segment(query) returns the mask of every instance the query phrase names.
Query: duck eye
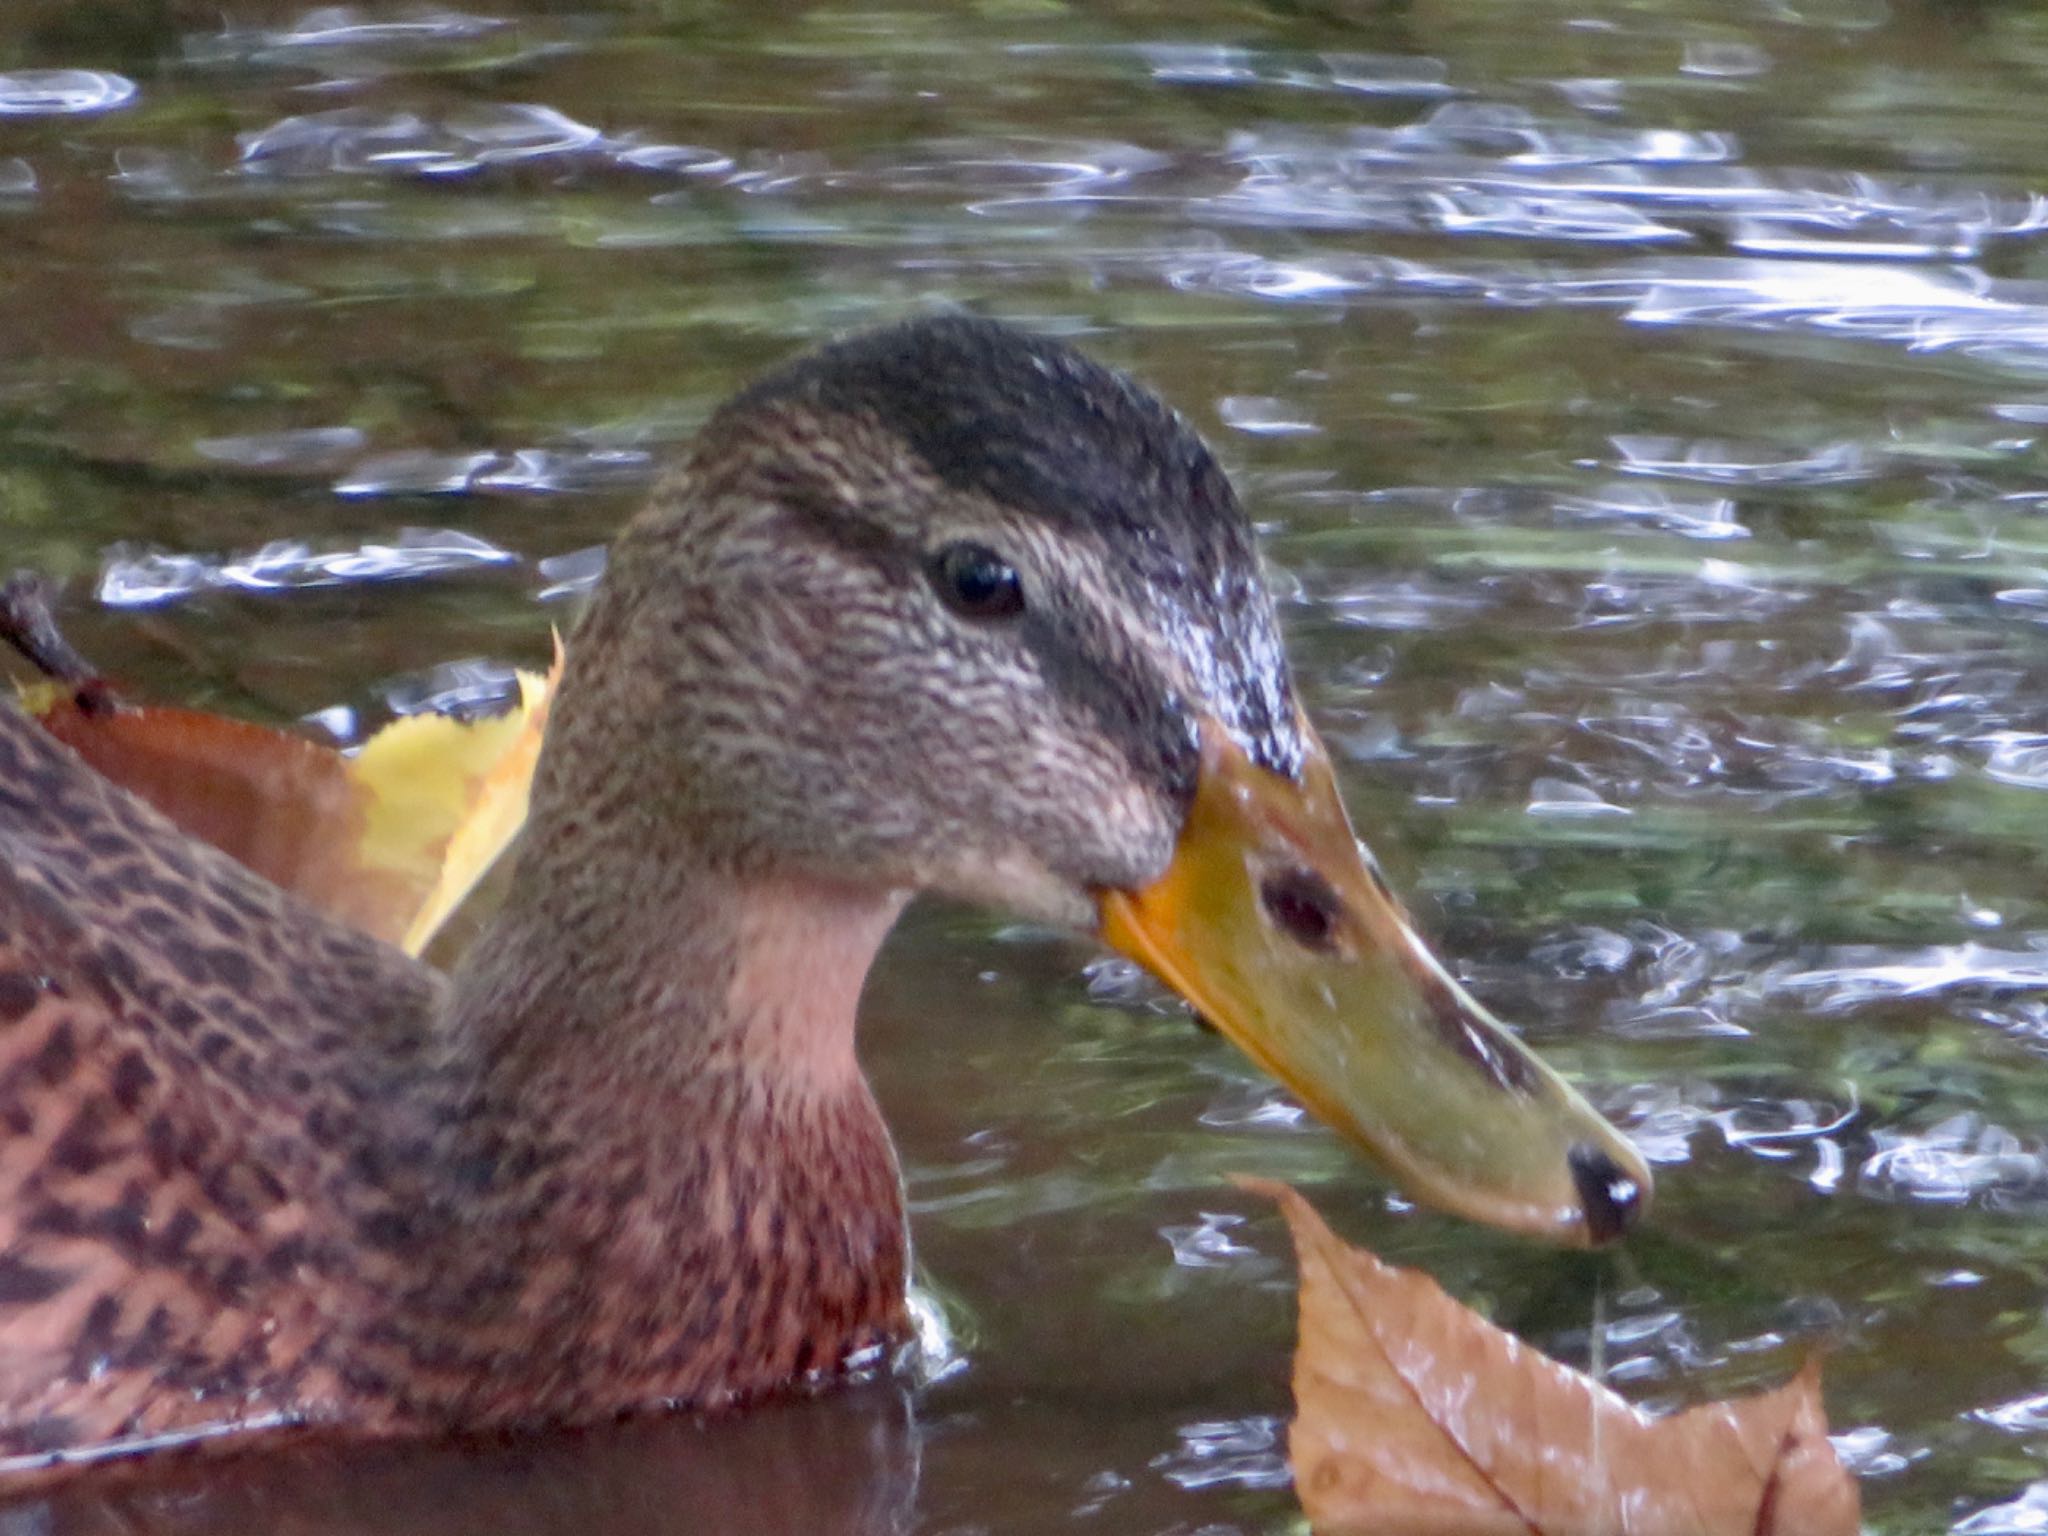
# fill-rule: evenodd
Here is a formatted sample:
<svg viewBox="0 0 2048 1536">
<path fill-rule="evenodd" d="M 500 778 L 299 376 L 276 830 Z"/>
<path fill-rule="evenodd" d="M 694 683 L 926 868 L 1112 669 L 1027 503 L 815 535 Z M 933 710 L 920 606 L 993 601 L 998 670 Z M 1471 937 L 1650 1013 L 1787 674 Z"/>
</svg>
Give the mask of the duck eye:
<svg viewBox="0 0 2048 1536">
<path fill-rule="evenodd" d="M 955 543 L 940 550 L 931 565 L 932 580 L 942 598 L 960 615 L 981 621 L 1013 617 L 1025 607 L 1021 579 L 1015 567 L 987 547 L 971 543 Z"/>
</svg>

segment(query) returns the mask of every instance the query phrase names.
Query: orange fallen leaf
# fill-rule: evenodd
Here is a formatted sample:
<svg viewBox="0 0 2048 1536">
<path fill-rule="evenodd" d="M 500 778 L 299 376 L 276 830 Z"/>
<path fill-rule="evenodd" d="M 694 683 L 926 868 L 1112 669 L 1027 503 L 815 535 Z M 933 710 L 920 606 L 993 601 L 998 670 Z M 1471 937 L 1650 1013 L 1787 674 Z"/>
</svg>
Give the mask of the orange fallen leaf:
<svg viewBox="0 0 2048 1536">
<path fill-rule="evenodd" d="M 251 723 L 182 708 L 103 702 L 87 708 L 69 690 L 40 686 L 23 691 L 23 703 L 48 731 L 105 776 L 145 799 L 194 837 L 212 844 L 277 884 L 296 891 L 347 921 L 384 936 L 391 926 L 379 916 L 404 902 L 403 889 L 394 882 L 358 870 L 351 852 L 361 836 L 367 806 L 342 753 L 310 740 Z"/>
<path fill-rule="evenodd" d="M 351 925 L 419 953 L 509 845 L 525 818 L 527 791 L 562 661 L 559 644 L 549 675 L 519 674 L 520 703 L 508 712 L 472 721 L 425 714 L 392 722 L 352 755 L 297 735 L 203 712 L 122 702 L 106 692 L 43 683 L 22 690 L 23 705 L 100 773 L 143 797 L 188 832 Z"/>
<path fill-rule="evenodd" d="M 1299 1339 L 1293 1378 L 1298 1413 L 1290 1433 L 1290 1457 L 1300 1500 L 1319 1536 L 1837 1536 L 1854 1536 L 1859 1527 L 1859 1492 L 1828 1441 L 1816 1360 L 1775 1391 L 1653 1418 L 1579 1372 L 1550 1360 L 1457 1302 L 1424 1273 L 1392 1267 L 1336 1238 L 1300 1194 L 1271 1180 L 1240 1179 L 1241 1186 L 1278 1201 L 1292 1231 L 1301 1271 Z"/>
</svg>

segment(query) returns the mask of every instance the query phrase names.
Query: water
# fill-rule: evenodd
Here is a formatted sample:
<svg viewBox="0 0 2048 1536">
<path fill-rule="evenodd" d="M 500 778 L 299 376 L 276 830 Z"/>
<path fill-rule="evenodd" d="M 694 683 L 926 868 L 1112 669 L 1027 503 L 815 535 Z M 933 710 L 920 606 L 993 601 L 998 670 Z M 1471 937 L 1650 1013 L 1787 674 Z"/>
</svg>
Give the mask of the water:
<svg viewBox="0 0 2048 1536">
<path fill-rule="evenodd" d="M 2048 146 L 2048 15 L 1995 0 L 1175 5 L 1001 0 L 929 13 L 844 2 L 749 14 L 687 0 L 567 0 L 309 8 L 260 0 L 12 0 L 0 22 L 0 509 L 7 561 L 62 573 L 79 643 L 156 695 L 349 733 L 443 695 L 467 707 L 533 662 L 661 456 L 751 371 L 820 334 L 933 304 L 968 303 L 1068 335 L 1157 381 L 1218 443 L 1267 530 L 1303 682 L 1375 846 L 1467 979 L 1640 1138 L 1663 1178 L 1656 1224 L 1614 1261 L 1544 1253 L 1410 1209 L 1157 992 L 1071 942 L 936 906 L 914 914 L 870 989 L 863 1046 L 905 1154 L 922 1260 L 965 1365 L 906 1400 L 887 1390 L 733 1426 L 657 1425 L 524 1447 L 278 1456 L 101 1486 L 7 1529 L 742 1529 L 1202 1533 L 1294 1530 L 1282 1455 L 1293 1277 L 1278 1219 L 1219 1177 L 1240 1168 L 1306 1183 L 1344 1233 L 1433 1272 L 1541 1345 L 1663 1405 L 1775 1381 L 1825 1346 L 1831 1416 L 1877 1531 L 2048 1529 Z"/>
</svg>

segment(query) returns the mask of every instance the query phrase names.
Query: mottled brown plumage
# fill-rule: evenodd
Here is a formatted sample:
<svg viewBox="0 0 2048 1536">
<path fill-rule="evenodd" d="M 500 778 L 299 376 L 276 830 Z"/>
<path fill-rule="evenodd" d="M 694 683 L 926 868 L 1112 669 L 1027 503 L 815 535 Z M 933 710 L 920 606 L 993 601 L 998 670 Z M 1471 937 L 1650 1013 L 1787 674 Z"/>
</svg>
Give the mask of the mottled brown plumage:
<svg viewBox="0 0 2048 1536">
<path fill-rule="evenodd" d="M 854 1005 L 868 963 L 909 892 L 934 889 L 1085 923 L 1099 889 L 1141 885 L 1166 867 L 1195 776 L 1198 715 L 1221 720 L 1257 761 L 1292 772 L 1303 746 L 1249 530 L 1224 478 L 1193 433 L 1144 392 L 1063 348 L 974 320 L 918 321 L 813 354 L 727 406 L 628 531 L 574 640 L 506 907 L 451 979 L 331 922 L 175 829 L 8 709 L 0 707 L 0 1458 L 16 1471 L 51 1453 L 230 1422 L 320 1422 L 370 1434 L 597 1419 L 668 1403 L 714 1406 L 877 1357 L 904 1336 L 904 1220 L 893 1152 L 852 1053 Z M 933 561 L 965 540 L 1019 570 L 1028 607 L 1016 623 L 989 625 L 949 602 Z"/>
</svg>

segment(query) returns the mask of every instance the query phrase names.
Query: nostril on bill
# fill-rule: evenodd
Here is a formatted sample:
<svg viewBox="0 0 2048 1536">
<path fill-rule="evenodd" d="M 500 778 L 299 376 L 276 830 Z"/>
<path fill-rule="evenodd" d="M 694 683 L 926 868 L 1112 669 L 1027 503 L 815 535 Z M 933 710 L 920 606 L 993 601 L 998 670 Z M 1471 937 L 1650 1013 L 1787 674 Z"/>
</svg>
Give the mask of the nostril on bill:
<svg viewBox="0 0 2048 1536">
<path fill-rule="evenodd" d="M 1260 901 L 1269 920 L 1301 947 L 1316 953 L 1328 953 L 1336 948 L 1336 930 L 1341 910 L 1340 899 L 1326 880 L 1312 871 L 1291 867 L 1268 874 L 1260 885 Z"/>
<path fill-rule="evenodd" d="M 1644 1189 L 1639 1181 L 1620 1167 L 1607 1152 L 1589 1143 L 1579 1143 L 1570 1149 L 1568 1161 L 1593 1243 L 1605 1244 L 1627 1234 L 1644 1207 Z"/>
</svg>

